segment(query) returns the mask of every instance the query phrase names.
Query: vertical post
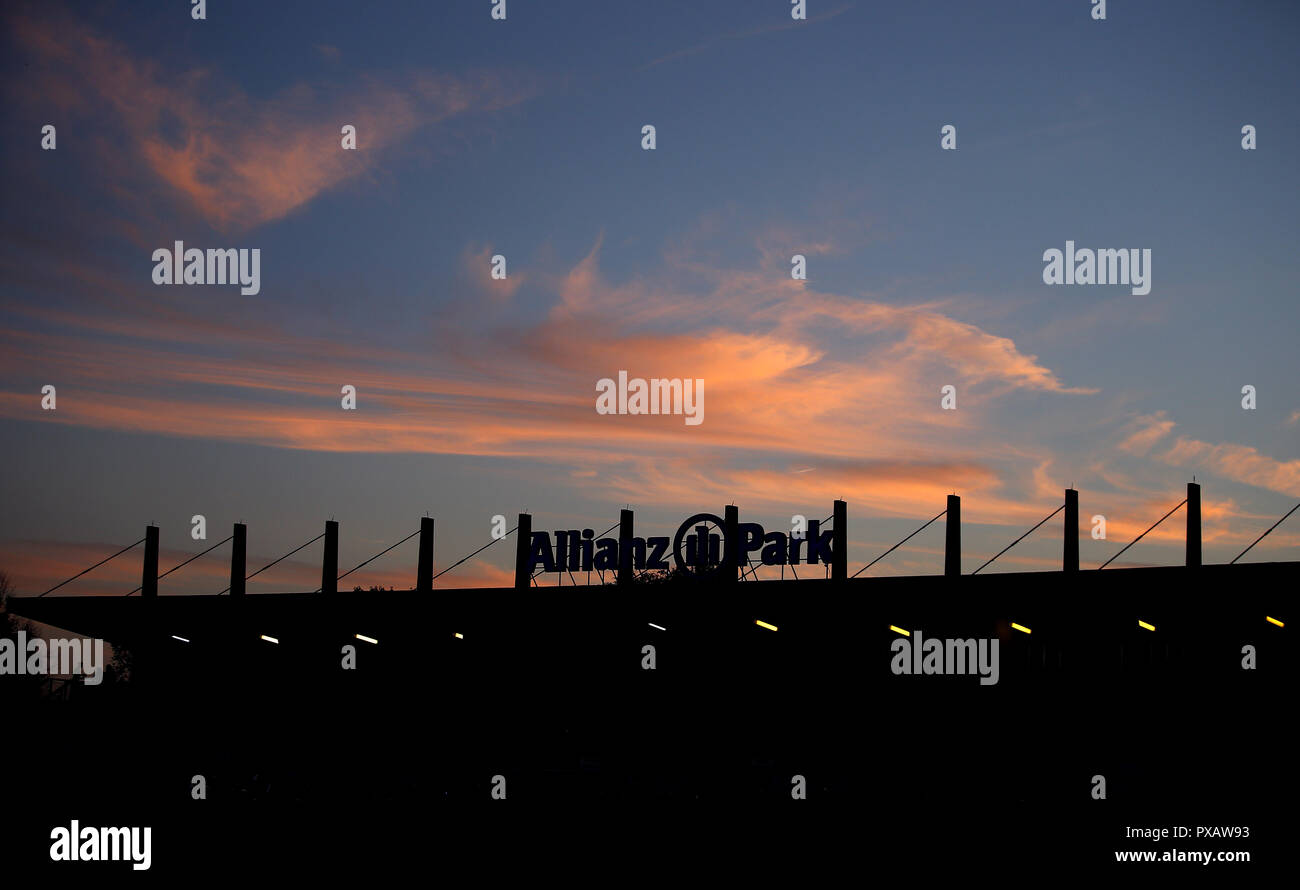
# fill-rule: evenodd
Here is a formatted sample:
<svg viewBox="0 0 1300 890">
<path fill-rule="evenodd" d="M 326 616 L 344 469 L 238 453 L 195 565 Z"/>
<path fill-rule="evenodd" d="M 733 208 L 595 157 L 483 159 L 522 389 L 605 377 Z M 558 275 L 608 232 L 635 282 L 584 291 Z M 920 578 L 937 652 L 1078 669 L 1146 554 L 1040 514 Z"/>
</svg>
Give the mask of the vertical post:
<svg viewBox="0 0 1300 890">
<path fill-rule="evenodd" d="M 159 627 L 159 618 L 157 612 L 159 528 L 150 524 L 146 529 L 145 548 L 142 571 L 141 591 L 144 602 L 142 620 L 142 637 L 133 648 L 136 659 L 132 678 L 138 676 L 142 689 L 146 694 L 151 708 L 156 707 L 154 696 L 158 687 L 155 669 Z"/>
<path fill-rule="evenodd" d="M 833 501 L 832 560 L 831 576 L 834 581 L 847 581 L 847 503 L 841 499 Z"/>
<path fill-rule="evenodd" d="M 617 584 L 631 584 L 633 580 L 633 537 L 634 521 L 633 510 L 623 508 L 620 512 Z"/>
<path fill-rule="evenodd" d="M 1063 572 L 1078 572 L 1079 568 L 1078 509 L 1078 491 L 1070 488 L 1065 490 L 1064 544 L 1063 549 Z"/>
<path fill-rule="evenodd" d="M 1202 563 L 1201 532 L 1201 508 L 1200 485 L 1191 481 L 1187 485 L 1186 549 L 1186 567 L 1200 567 Z"/>
<path fill-rule="evenodd" d="M 430 517 L 422 517 L 420 523 L 419 548 L 416 591 L 423 593 L 432 593 L 433 562 L 434 519 Z"/>
<path fill-rule="evenodd" d="M 956 495 L 948 495 L 947 500 L 945 554 L 945 576 L 958 578 L 961 574 L 961 562 L 960 497 Z"/>
<path fill-rule="evenodd" d="M 518 516 L 517 530 L 515 580 L 514 586 L 516 590 L 528 590 L 531 585 L 531 574 L 529 570 L 529 561 L 532 534 L 531 523 L 531 514 L 521 513 Z"/>
<path fill-rule="evenodd" d="M 235 523 L 233 529 L 230 581 L 229 592 L 232 597 L 242 597 L 245 593 L 246 559 L 246 525 L 242 523 Z"/>
<path fill-rule="evenodd" d="M 338 522 L 333 520 L 326 521 L 322 565 L 322 571 L 321 590 L 323 594 L 332 595 L 337 593 L 338 571 Z"/>
<path fill-rule="evenodd" d="M 157 526 L 149 525 L 146 530 L 145 548 L 141 590 L 142 598 L 153 598 L 157 596 L 158 590 L 159 531 Z"/>
<path fill-rule="evenodd" d="M 734 505 L 727 505 L 724 509 L 724 532 L 726 545 L 722 556 L 724 568 L 722 575 L 723 579 L 728 582 L 738 581 L 741 568 L 741 557 L 742 543 L 739 539 L 738 507 Z"/>
</svg>

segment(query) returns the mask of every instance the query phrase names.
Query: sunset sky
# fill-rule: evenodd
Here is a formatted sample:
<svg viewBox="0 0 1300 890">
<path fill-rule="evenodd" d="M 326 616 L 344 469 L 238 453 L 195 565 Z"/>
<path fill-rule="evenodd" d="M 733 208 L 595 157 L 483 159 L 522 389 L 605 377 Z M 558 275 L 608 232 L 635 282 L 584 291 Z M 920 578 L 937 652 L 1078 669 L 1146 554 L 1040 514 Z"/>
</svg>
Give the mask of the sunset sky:
<svg viewBox="0 0 1300 890">
<path fill-rule="evenodd" d="M 609 3 L 509 0 L 506 21 L 492 21 L 489 2 L 259 3 L 209 0 L 206 21 L 193 21 L 186 0 L 5 4 L 2 199 L 0 215 L 0 566 L 24 594 L 38 593 L 160 526 L 164 571 L 248 523 L 250 571 L 341 522 L 340 568 L 348 568 L 414 531 L 425 512 L 437 519 L 435 571 L 488 542 L 493 515 L 532 511 L 535 528 L 607 528 L 632 503 L 640 534 L 671 534 L 686 515 L 737 503 L 743 520 L 787 529 L 793 513 L 823 519 L 837 496 L 848 501 L 850 574 L 962 495 L 966 572 L 1058 507 L 1068 484 L 1080 489 L 1082 566 L 1096 567 L 1178 502 L 1193 474 L 1203 486 L 1205 562 L 1227 562 L 1300 499 L 1300 253 L 1296 249 L 1300 7 L 1290 2 L 1114 2 L 1104 23 L 1091 20 L 1088 0 L 887 3 L 808 0 L 808 21 L 792 21 L 788 1 Z M 704 380 L 704 421 L 595 413 L 596 381 L 618 374 Z M 261 249 L 261 288 L 154 285 L 152 251 L 180 239 L 189 247 Z M 1042 253 L 1069 240 L 1084 248 L 1150 248 L 1152 288 L 1044 285 Z M 938 522 L 867 574 L 942 572 L 943 530 Z M 1060 567 L 1059 516 L 989 568 L 1006 572 Z M 313 589 L 319 581 L 319 543 L 250 582 L 249 592 Z M 160 583 L 161 593 L 214 593 L 226 585 L 229 550 L 224 547 Z M 438 586 L 509 585 L 514 539 L 438 580 Z M 1184 517 L 1177 513 L 1115 565 L 1181 563 Z M 413 586 L 417 553 L 412 540 L 343 583 Z M 129 555 L 59 592 L 122 594 L 140 583 L 139 555 Z M 1297 559 L 1300 514 L 1253 549 L 1247 560 Z M 1086 535 L 1093 513 L 1107 516 L 1108 541 Z M 808 257 L 808 281 L 790 279 L 791 255 Z M 507 257 L 508 280 L 490 280 L 491 255 Z M 208 541 L 190 540 L 192 515 L 207 517 Z M 358 151 L 340 149 L 342 125 L 357 127 Z M 957 127 L 958 150 L 940 150 L 943 125 Z M 940 387 L 957 387 L 957 410 L 940 409 Z M 341 410 L 343 385 L 357 387 L 357 411 Z M 1241 149 L 1244 124 L 1257 127 L 1258 150 Z M 57 410 L 41 410 L 44 385 L 57 386 Z M 41 150 L 43 125 L 57 127 L 57 149 Z M 657 127 L 657 149 L 641 150 L 644 124 Z M 1258 409 L 1242 410 L 1242 386 L 1257 388 Z"/>
</svg>

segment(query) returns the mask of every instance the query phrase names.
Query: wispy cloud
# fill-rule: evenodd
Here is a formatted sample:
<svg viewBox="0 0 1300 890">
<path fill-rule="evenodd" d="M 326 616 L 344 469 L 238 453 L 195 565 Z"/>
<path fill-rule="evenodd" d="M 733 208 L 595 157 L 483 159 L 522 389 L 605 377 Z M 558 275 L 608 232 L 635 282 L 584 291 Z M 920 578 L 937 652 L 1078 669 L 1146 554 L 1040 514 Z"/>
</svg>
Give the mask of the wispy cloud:
<svg viewBox="0 0 1300 890">
<path fill-rule="evenodd" d="M 1138 416 L 1126 426 L 1126 437 L 1116 446 L 1121 450 L 1137 455 L 1146 455 L 1158 441 L 1169 433 L 1175 427 L 1175 422 L 1167 418 L 1164 410 L 1154 414 Z"/>
<path fill-rule="evenodd" d="M 1167 464 L 1215 474 L 1226 479 L 1286 494 L 1300 494 L 1300 460 L 1282 461 L 1260 453 L 1255 447 L 1231 443 L 1210 443 L 1180 435 L 1171 447 L 1152 456 Z M 1161 410 L 1153 414 L 1137 416 L 1124 427 L 1124 437 L 1116 447 L 1132 455 L 1144 456 L 1151 454 L 1158 443 L 1174 430 L 1176 423 Z"/>
<path fill-rule="evenodd" d="M 69 96 L 68 104 L 82 115 L 106 115 L 120 125 L 126 143 L 120 147 L 217 229 L 243 229 L 278 219 L 305 205 L 318 195 L 371 169 L 381 152 L 425 126 L 473 112 L 495 110 L 520 102 L 535 93 L 535 83 L 495 73 L 455 76 L 422 70 L 384 76 L 362 76 L 330 92 L 299 82 L 268 96 L 252 96 L 219 72 L 198 68 L 176 72 L 136 58 L 125 47 L 70 16 L 45 20 L 17 19 L 13 30 L 22 49 L 35 62 L 32 78 L 23 84 L 23 95 Z M 343 124 L 356 126 L 358 151 L 343 151 L 340 143 Z M 329 57 L 331 47 L 319 48 Z"/>
<path fill-rule="evenodd" d="M 758 269 L 715 268 L 702 287 L 673 280 L 681 265 L 616 285 L 600 274 L 599 239 L 587 256 L 559 273 L 538 269 L 532 284 L 554 294 L 544 316 L 522 328 L 513 318 L 468 323 L 430 348 L 298 332 L 288 323 L 224 323 L 183 307 L 124 320 L 119 313 L 26 306 L 13 309 L 52 334 L 10 329 L 0 334 L 0 365 L 12 379 L 51 367 L 62 384 L 58 412 L 42 412 L 29 391 L 0 392 L 0 415 L 44 422 L 330 452 L 410 452 L 529 458 L 604 469 L 574 484 L 618 498 L 637 490 L 684 502 L 706 490 L 747 489 L 757 501 L 785 499 L 793 482 L 816 496 L 851 496 L 883 511 L 923 512 L 950 490 L 983 491 L 989 504 L 1010 509 L 1016 495 L 995 495 L 1026 451 L 1024 442 L 1010 447 L 988 412 L 1017 391 L 1085 395 L 1094 389 L 1069 385 L 1011 340 L 945 314 L 933 305 L 898 306 L 839 294 L 809 292 L 802 282 Z M 595 382 L 620 370 L 635 376 L 696 377 L 706 381 L 705 424 L 688 428 L 675 416 L 604 417 L 594 411 Z M 965 401 L 960 412 L 939 410 L 939 388 L 956 383 Z M 489 248 L 474 246 L 462 255 L 484 279 Z M 339 401 L 343 383 L 358 387 L 359 410 L 342 411 Z M 787 467 L 815 456 L 817 472 L 792 474 Z"/>
<path fill-rule="evenodd" d="M 1292 495 L 1300 495 L 1300 460 L 1281 461 L 1261 453 L 1254 447 L 1230 443 L 1214 444 L 1180 436 L 1173 447 L 1161 457 L 1167 463 L 1184 467 L 1197 467 L 1234 481 Z"/>
</svg>

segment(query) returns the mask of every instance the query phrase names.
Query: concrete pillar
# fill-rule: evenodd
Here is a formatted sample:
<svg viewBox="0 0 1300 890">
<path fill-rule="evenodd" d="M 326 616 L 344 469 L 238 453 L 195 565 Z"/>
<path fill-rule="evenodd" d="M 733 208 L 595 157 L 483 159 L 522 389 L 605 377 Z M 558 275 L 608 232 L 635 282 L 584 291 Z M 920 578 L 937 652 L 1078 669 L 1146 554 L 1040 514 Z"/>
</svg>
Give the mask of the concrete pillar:
<svg viewBox="0 0 1300 890">
<path fill-rule="evenodd" d="M 159 533 L 159 527 L 151 525 L 146 528 L 144 561 L 142 571 L 142 579 L 141 592 L 143 598 L 152 598 L 157 596 L 158 592 Z"/>
<path fill-rule="evenodd" d="M 847 505 L 845 501 L 835 500 L 833 504 L 833 527 L 832 531 L 833 553 L 831 572 L 831 580 L 840 581 L 847 580 Z"/>
<path fill-rule="evenodd" d="M 242 523 L 235 523 L 233 529 L 230 580 L 229 592 L 232 597 L 242 597 L 245 593 L 246 561 L 246 525 Z"/>
<path fill-rule="evenodd" d="M 321 589 L 322 593 L 331 595 L 337 593 L 338 574 L 338 522 L 330 520 L 326 522 L 322 563 L 322 574 Z"/>
<path fill-rule="evenodd" d="M 724 509 L 724 531 L 726 546 L 723 555 L 723 566 L 722 577 L 724 581 L 733 582 L 738 581 L 743 565 L 741 554 L 743 542 L 739 540 L 738 506 L 728 504 Z"/>
<path fill-rule="evenodd" d="M 1063 545 L 1063 572 L 1077 572 L 1079 568 L 1078 504 L 1078 492 L 1072 488 L 1065 490 L 1064 540 Z"/>
<path fill-rule="evenodd" d="M 1200 485 L 1191 481 L 1187 485 L 1186 548 L 1186 567 L 1200 567 L 1202 563 L 1201 530 L 1201 508 Z"/>
<path fill-rule="evenodd" d="M 945 553 L 945 576 L 958 578 L 961 574 L 961 543 L 960 514 L 961 504 L 960 497 L 956 495 L 948 495 L 947 500 Z"/>
<path fill-rule="evenodd" d="M 529 560 L 532 534 L 531 521 L 531 515 L 526 513 L 519 513 L 517 527 L 515 581 L 514 586 L 515 590 L 528 590 L 531 585 L 531 574 L 529 570 Z"/>
<path fill-rule="evenodd" d="M 416 588 L 417 592 L 432 593 L 434 526 L 434 519 L 430 517 L 423 517 L 420 522 L 419 549 Z"/>
</svg>

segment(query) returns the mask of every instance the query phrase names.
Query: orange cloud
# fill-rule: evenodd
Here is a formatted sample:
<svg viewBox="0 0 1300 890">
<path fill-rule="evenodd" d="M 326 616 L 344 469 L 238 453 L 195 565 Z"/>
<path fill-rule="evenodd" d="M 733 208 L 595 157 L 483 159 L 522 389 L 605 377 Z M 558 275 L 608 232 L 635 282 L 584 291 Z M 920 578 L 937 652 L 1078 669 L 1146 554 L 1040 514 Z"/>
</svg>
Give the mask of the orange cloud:
<svg viewBox="0 0 1300 890">
<path fill-rule="evenodd" d="M 1167 419 L 1163 410 L 1153 415 L 1141 415 L 1126 427 L 1129 431 L 1125 438 L 1117 447 L 1124 451 L 1137 455 L 1145 455 L 1150 451 L 1154 444 L 1169 433 L 1175 426 L 1174 421 Z"/>
<path fill-rule="evenodd" d="M 533 458 L 589 470 L 572 482 L 595 497 L 682 503 L 744 491 L 757 503 L 785 503 L 793 497 L 822 502 L 841 496 L 889 515 L 929 516 L 952 491 L 979 496 L 967 509 L 970 521 L 1036 522 L 1038 495 L 1061 488 L 1049 479 L 1048 458 L 1031 445 L 1009 442 L 990 414 L 998 400 L 1019 389 L 1081 394 L 1012 342 L 925 305 L 904 307 L 831 294 L 812 294 L 785 278 L 740 270 L 715 269 L 705 293 L 684 291 L 650 278 L 612 285 L 599 273 L 599 239 L 588 256 L 558 276 L 539 266 L 534 281 L 557 295 L 545 318 L 525 331 L 473 318 L 434 347 L 306 335 L 263 315 L 256 324 L 224 322 L 177 303 L 151 313 L 75 313 L 36 305 L 17 310 L 58 335 L 0 331 L 0 368 L 14 381 L 35 373 L 59 383 L 59 409 L 43 413 L 35 388 L 0 392 L 0 415 L 43 422 L 333 452 L 409 452 Z M 699 378 L 705 382 L 704 424 L 688 427 L 678 415 L 605 417 L 594 412 L 595 382 L 622 369 L 634 376 Z M 939 386 L 958 385 L 962 410 L 940 411 Z M 344 382 L 358 387 L 358 411 L 341 411 L 339 389 Z"/>
<path fill-rule="evenodd" d="M 305 336 L 280 327 L 233 325 L 173 312 L 126 318 L 26 307 L 23 313 L 68 332 L 53 337 L 8 330 L 0 366 L 11 370 L 56 367 L 65 387 L 59 412 L 36 415 L 50 422 L 245 441 L 267 445 L 330 451 L 406 451 L 492 455 L 526 454 L 558 460 L 592 460 L 614 443 L 627 456 L 702 447 L 796 454 L 814 450 L 828 459 L 881 459 L 915 451 L 918 439 L 932 438 L 934 455 L 918 454 L 917 460 L 951 459 L 951 448 L 938 441 L 960 429 L 971 454 L 994 437 L 978 432 L 980 410 L 938 411 L 938 385 L 952 381 L 965 391 L 990 382 L 1004 388 L 1075 392 L 1011 342 L 923 307 L 896 307 L 822 294 L 814 302 L 776 282 L 749 292 L 761 305 L 746 318 L 732 280 L 721 278 L 708 298 L 658 299 L 652 282 L 615 287 L 602 281 L 593 252 L 558 281 L 559 298 L 546 319 L 522 337 L 494 328 L 480 335 L 464 330 L 437 352 Z M 705 424 L 689 429 L 678 416 L 604 418 L 594 412 L 595 382 L 622 369 L 634 376 L 690 377 L 705 380 Z M 817 344 L 828 330 L 862 335 L 861 343 L 833 356 Z M 28 417 L 36 403 L 28 393 L 0 393 L 0 413 Z M 339 387 L 345 382 L 359 387 L 361 411 L 339 411 Z M 689 330 L 702 302 L 721 316 L 703 329 Z M 636 320 L 626 310 L 637 303 L 658 305 L 659 318 Z M 130 346 L 104 339 L 131 337 Z M 670 322 L 677 332 L 656 329 Z"/>
<path fill-rule="evenodd" d="M 1198 467 L 1235 481 L 1293 495 L 1300 495 L 1300 460 L 1280 461 L 1260 453 L 1253 447 L 1227 443 L 1217 445 L 1181 436 L 1171 449 L 1161 457 L 1165 462 L 1179 466 Z"/>
<path fill-rule="evenodd" d="M 97 33 L 73 17 L 53 21 L 17 20 L 14 29 L 19 42 L 36 60 L 35 82 L 24 83 L 25 95 L 82 95 L 76 106 L 83 113 L 108 111 L 122 124 L 130 150 L 159 178 L 218 229 L 245 229 L 283 217 L 329 189 L 370 169 L 379 153 L 423 127 L 469 112 L 499 109 L 531 97 L 535 90 L 491 73 L 460 78 L 420 71 L 384 79 L 365 77 L 357 84 L 326 94 L 303 84 L 293 85 L 269 97 L 253 97 L 208 70 L 168 71 L 133 58 L 124 46 Z M 342 125 L 356 126 L 358 151 L 341 149 Z"/>
</svg>

